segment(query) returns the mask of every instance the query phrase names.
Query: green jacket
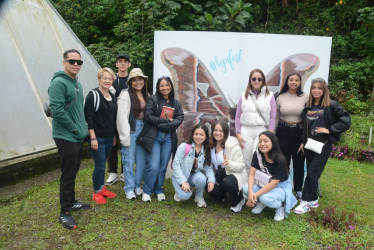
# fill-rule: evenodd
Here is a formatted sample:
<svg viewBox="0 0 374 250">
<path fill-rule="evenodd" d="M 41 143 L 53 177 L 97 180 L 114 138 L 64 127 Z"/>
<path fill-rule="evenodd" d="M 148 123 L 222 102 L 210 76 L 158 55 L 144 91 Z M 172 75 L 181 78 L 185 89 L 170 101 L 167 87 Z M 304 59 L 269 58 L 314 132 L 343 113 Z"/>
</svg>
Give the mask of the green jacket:
<svg viewBox="0 0 374 250">
<path fill-rule="evenodd" d="M 59 71 L 54 74 L 50 85 L 48 91 L 49 92 L 50 104 L 53 117 L 52 126 L 52 134 L 53 138 L 63 139 L 72 142 L 82 142 L 88 135 L 88 129 L 84 114 L 84 102 L 82 85 L 78 81 L 78 79 L 73 79 L 63 71 Z M 65 106 L 71 102 L 76 97 L 76 87 L 78 90 L 77 97 L 75 102 L 70 107 L 65 110 Z"/>
</svg>

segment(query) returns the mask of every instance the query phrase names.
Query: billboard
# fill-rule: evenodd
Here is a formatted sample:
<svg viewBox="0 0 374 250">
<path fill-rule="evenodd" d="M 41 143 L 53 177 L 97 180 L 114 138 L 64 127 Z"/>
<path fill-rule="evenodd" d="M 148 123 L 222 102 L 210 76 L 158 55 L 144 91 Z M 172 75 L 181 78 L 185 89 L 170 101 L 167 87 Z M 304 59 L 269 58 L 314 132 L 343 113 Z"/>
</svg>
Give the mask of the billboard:
<svg viewBox="0 0 374 250">
<path fill-rule="evenodd" d="M 328 37 L 243 33 L 216 32 L 156 31 L 154 45 L 154 89 L 159 76 L 171 76 L 177 97 L 181 103 L 185 114 L 185 119 L 180 130 L 180 137 L 187 138 L 194 124 L 201 122 L 211 122 L 216 119 L 224 117 L 230 122 L 233 128 L 236 106 L 241 94 L 245 91 L 248 84 L 250 70 L 257 68 L 261 69 L 265 73 L 267 85 L 271 91 L 276 92 L 283 84 L 286 76 L 290 73 L 296 71 L 302 75 L 302 86 L 305 92 L 309 92 L 311 78 L 321 77 L 328 80 L 332 38 Z"/>
</svg>

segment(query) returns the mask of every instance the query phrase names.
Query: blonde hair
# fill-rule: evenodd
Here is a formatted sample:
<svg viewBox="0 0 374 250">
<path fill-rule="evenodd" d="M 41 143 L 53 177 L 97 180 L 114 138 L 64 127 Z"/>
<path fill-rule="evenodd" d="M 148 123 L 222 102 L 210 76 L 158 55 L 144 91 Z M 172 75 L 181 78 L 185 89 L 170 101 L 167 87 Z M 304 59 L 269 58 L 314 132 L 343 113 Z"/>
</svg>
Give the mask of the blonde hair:
<svg viewBox="0 0 374 250">
<path fill-rule="evenodd" d="M 111 69 L 107 67 L 100 69 L 97 74 L 97 77 L 99 81 L 104 73 L 105 72 L 109 73 L 112 76 L 113 82 L 116 78 L 116 76 L 112 69 Z"/>
<path fill-rule="evenodd" d="M 323 92 L 320 102 L 321 107 L 325 108 L 330 106 L 330 99 L 329 92 L 326 81 L 322 78 L 315 78 L 317 79 L 312 79 L 311 84 L 310 90 L 309 97 L 307 104 L 308 107 L 312 107 L 315 101 L 313 96 L 311 92 L 313 88 L 316 83 L 319 83 L 321 88 Z"/>
</svg>

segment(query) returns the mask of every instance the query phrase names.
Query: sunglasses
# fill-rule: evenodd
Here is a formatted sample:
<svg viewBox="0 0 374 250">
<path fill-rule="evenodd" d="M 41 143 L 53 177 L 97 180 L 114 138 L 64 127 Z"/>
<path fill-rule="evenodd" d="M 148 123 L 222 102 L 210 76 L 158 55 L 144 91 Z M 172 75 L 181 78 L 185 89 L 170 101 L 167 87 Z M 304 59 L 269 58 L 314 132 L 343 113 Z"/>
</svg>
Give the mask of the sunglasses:
<svg viewBox="0 0 374 250">
<path fill-rule="evenodd" d="M 74 65 L 76 62 L 80 67 L 83 63 L 83 61 L 81 60 L 70 59 L 68 60 L 64 60 L 67 61 L 70 65 Z"/>
<path fill-rule="evenodd" d="M 263 80 L 264 79 L 260 77 L 258 78 L 254 77 L 250 79 L 254 82 L 257 80 L 258 82 L 262 82 Z"/>
</svg>

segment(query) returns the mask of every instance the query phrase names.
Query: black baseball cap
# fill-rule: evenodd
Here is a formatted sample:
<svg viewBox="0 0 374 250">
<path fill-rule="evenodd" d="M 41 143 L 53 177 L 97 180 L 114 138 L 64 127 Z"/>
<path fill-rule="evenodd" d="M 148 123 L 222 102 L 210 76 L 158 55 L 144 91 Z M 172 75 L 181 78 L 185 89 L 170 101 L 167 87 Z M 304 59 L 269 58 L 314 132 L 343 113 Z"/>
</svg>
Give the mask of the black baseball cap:
<svg viewBox="0 0 374 250">
<path fill-rule="evenodd" d="M 130 62 L 130 58 L 128 54 L 124 53 L 119 53 L 121 54 L 118 54 L 116 61 L 116 62 L 121 58 L 123 58 Z"/>
</svg>

